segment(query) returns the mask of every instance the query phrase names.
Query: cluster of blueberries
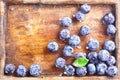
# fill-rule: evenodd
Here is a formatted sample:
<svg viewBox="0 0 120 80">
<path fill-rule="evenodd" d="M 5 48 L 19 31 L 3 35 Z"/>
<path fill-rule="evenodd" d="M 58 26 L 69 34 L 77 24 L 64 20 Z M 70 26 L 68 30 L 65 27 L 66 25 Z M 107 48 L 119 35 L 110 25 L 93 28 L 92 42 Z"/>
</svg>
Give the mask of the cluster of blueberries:
<svg viewBox="0 0 120 80">
<path fill-rule="evenodd" d="M 61 57 L 58 57 L 56 60 L 55 66 L 58 68 L 64 68 L 64 75 L 71 76 L 75 75 L 75 74 L 79 76 L 84 76 L 88 74 L 91 75 L 95 74 L 102 75 L 108 74 L 106 75 L 110 76 L 114 76 L 118 74 L 118 69 L 115 65 L 116 61 L 115 57 L 110 54 L 112 52 L 114 52 L 116 47 L 114 41 L 110 40 L 106 40 L 103 46 L 103 49 L 98 52 L 94 52 L 99 49 L 100 44 L 98 40 L 93 38 L 88 41 L 86 49 L 90 50 L 91 52 L 90 51 L 86 57 L 86 53 L 80 52 L 75 56 L 75 60 L 83 57 L 88 59 L 89 61 L 89 63 L 85 66 L 81 67 L 77 67 L 70 65 L 66 65 L 66 60 Z M 74 52 L 74 48 L 79 45 L 81 41 L 79 36 L 75 34 L 74 35 L 70 35 L 70 31 L 67 29 L 62 29 L 59 34 L 61 40 L 66 40 L 68 41 L 68 45 L 64 46 L 62 52 L 64 56 L 68 57 L 72 56 Z M 103 24 L 107 25 L 107 34 L 113 36 L 116 32 L 117 29 L 116 29 L 114 25 L 111 25 L 115 22 L 115 18 L 114 16 L 111 12 L 106 14 L 105 15 L 103 18 Z M 79 11 L 74 15 L 73 16 L 76 20 L 81 22 L 82 21 L 84 20 L 84 15 L 88 13 L 90 13 L 89 12 L 91 8 L 88 4 L 84 4 L 80 6 L 80 11 Z M 50 52 L 54 52 L 58 51 L 59 47 L 58 43 L 54 41 L 48 43 L 47 47 Z M 66 28 L 70 26 L 72 24 L 72 20 L 68 17 L 63 17 L 61 20 L 61 25 Z M 89 34 L 90 33 L 90 29 L 89 26 L 85 25 L 83 25 L 80 29 L 79 31 L 80 35 L 85 36 Z"/>
<path fill-rule="evenodd" d="M 16 70 L 17 76 L 22 77 L 26 76 L 28 73 L 28 71 L 29 71 L 29 73 L 30 75 L 35 77 L 40 75 L 42 71 L 39 65 L 37 64 L 32 64 L 29 69 L 30 70 L 28 70 L 27 69 L 25 66 L 21 65 L 18 66 Z M 15 65 L 13 64 L 7 64 L 5 67 L 5 74 L 10 75 L 14 74 L 15 70 Z"/>
</svg>

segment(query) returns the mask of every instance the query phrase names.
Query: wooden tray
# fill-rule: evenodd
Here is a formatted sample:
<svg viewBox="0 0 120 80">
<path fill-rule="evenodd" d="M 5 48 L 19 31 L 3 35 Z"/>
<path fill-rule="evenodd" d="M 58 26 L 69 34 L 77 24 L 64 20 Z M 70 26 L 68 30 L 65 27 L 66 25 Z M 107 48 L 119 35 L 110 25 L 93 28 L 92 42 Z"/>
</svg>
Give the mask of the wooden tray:
<svg viewBox="0 0 120 80">
<path fill-rule="evenodd" d="M 83 79 L 88 80 L 92 79 L 99 80 L 97 79 L 103 80 L 112 79 L 119 80 L 120 76 L 119 74 L 115 77 L 113 78 L 105 76 L 91 76 L 79 77 L 73 76 L 71 77 L 61 76 L 58 75 L 64 71 L 61 69 L 57 69 L 54 67 L 55 59 L 59 56 L 63 56 L 61 55 L 61 51 L 65 43 L 58 39 L 58 34 L 59 32 L 62 28 L 59 23 L 59 19 L 64 16 L 67 16 L 72 17 L 72 13 L 73 15 L 77 10 L 78 12 L 78 5 L 80 4 L 87 3 L 91 5 L 92 9 L 90 13 L 86 15 L 85 20 L 85 21 L 81 23 L 75 22 L 73 24 L 69 29 L 71 32 L 71 34 L 78 34 L 79 27 L 85 24 L 89 25 L 92 31 L 91 34 L 86 37 L 81 37 L 81 41 L 85 41 L 80 44 L 82 48 L 78 49 L 75 49 L 75 53 L 79 51 L 87 52 L 89 51 L 85 50 L 85 46 L 88 41 L 91 37 L 98 39 L 100 41 L 101 47 L 98 49 L 101 49 L 103 44 L 105 40 L 109 39 L 113 39 L 113 37 L 107 36 L 105 32 L 106 27 L 102 24 L 100 24 L 101 20 L 101 19 L 105 13 L 110 12 L 112 11 L 116 16 L 116 22 L 115 24 L 118 30 L 115 36 L 116 48 L 117 46 L 116 50 L 115 55 L 117 59 L 117 63 L 116 64 L 120 72 L 120 55 L 119 57 L 120 51 L 119 52 L 120 44 L 119 46 L 120 36 L 120 30 L 119 32 L 120 22 L 120 4 L 119 0 L 106 0 L 102 1 L 94 0 L 84 0 L 86 1 L 80 0 L 72 0 L 74 1 L 66 0 L 5 0 L 7 1 L 2 0 L 0 3 L 0 41 L 0 76 L 2 80 L 13 80 L 32 80 L 30 79 L 37 80 L 41 79 L 44 80 L 68 80 L 66 79 L 73 80 L 81 80 Z M 38 77 L 23 77 L 25 78 L 14 77 L 17 75 L 8 76 L 4 75 L 4 67 L 6 63 L 14 63 L 16 67 L 21 64 L 25 65 L 28 69 L 32 63 L 36 63 L 40 65 L 43 71 L 42 75 Z M 60 50 L 54 54 L 50 53 L 46 48 L 46 44 L 47 45 L 49 41 L 56 41 L 58 42 L 60 46 Z M 67 64 L 69 64 L 73 61 L 73 57 L 69 58 L 66 58 L 67 62 Z"/>
</svg>

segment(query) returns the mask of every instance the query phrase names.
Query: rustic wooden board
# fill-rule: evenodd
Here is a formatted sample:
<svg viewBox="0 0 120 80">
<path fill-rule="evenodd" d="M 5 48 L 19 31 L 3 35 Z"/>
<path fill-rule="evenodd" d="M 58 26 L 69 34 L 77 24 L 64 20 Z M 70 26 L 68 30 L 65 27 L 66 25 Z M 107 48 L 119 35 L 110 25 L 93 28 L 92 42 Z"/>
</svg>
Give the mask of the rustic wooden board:
<svg viewBox="0 0 120 80">
<path fill-rule="evenodd" d="M 61 41 L 58 38 L 58 34 L 59 32 L 62 28 L 59 23 L 59 19 L 67 14 L 67 16 L 72 17 L 72 13 L 73 15 L 77 10 L 78 12 L 78 5 L 66 5 L 70 3 L 64 1 L 60 2 L 55 1 L 57 2 L 53 2 L 54 4 L 61 3 L 65 2 L 67 4 L 61 5 L 40 5 L 42 4 L 36 5 L 11 5 L 7 6 L 7 15 L 6 19 L 7 19 L 6 23 L 7 23 L 5 28 L 6 32 L 6 42 L 5 46 L 6 54 L 6 63 L 10 63 L 11 62 L 15 64 L 17 67 L 20 63 L 24 65 L 28 68 L 32 63 L 37 63 L 42 67 L 43 71 L 42 75 L 39 77 L 34 78 L 28 77 L 22 78 L 18 78 L 10 76 L 11 77 L 5 76 L 3 74 L 4 62 L 3 62 L 5 58 L 4 50 L 0 50 L 2 51 L 0 57 L 0 64 L 2 64 L 0 67 L 1 76 L 2 80 L 6 80 L 8 78 L 11 80 L 15 79 L 16 80 L 32 80 L 30 79 L 37 80 L 41 79 L 44 80 L 67 80 L 65 79 L 73 80 L 88 79 L 86 80 L 92 79 L 99 80 L 97 79 L 104 80 L 108 80 L 112 78 L 105 76 L 86 76 L 81 78 L 79 77 L 64 77 L 66 76 L 60 77 L 58 76 L 63 70 L 58 69 L 54 67 L 54 64 L 55 60 L 58 56 L 62 56 L 61 50 L 62 48 L 65 44 Z M 75 22 L 69 29 L 71 32 L 71 34 L 78 33 L 79 28 L 84 24 L 88 24 L 91 27 L 92 33 L 86 37 L 81 37 L 81 40 L 84 40 L 84 43 L 81 43 L 82 48 L 78 49 L 77 47 L 75 50 L 76 52 L 80 51 L 87 52 L 84 48 L 88 40 L 92 37 L 96 38 L 100 41 L 101 45 L 100 50 L 104 42 L 104 40 L 112 38 L 105 35 L 105 29 L 106 29 L 104 25 L 100 24 L 101 19 L 104 14 L 113 10 L 116 9 L 116 26 L 118 29 L 116 36 L 116 47 L 117 47 L 116 51 L 117 65 L 120 71 L 120 55 L 119 57 L 120 50 L 119 52 L 120 44 L 119 46 L 120 38 L 120 33 L 119 29 L 120 25 L 119 26 L 120 20 L 120 11 L 118 11 L 120 7 L 118 3 L 113 1 L 114 0 L 107 1 L 109 0 L 104 0 L 106 1 L 102 3 L 111 4 L 116 3 L 115 6 L 107 5 L 91 5 L 92 9 L 90 13 L 86 15 L 85 20 L 85 21 L 81 23 Z M 53 40 L 58 42 L 60 46 L 60 50 L 54 54 L 51 53 L 47 51 L 46 46 L 48 42 Z M 5 11 L 4 4 L 5 3 L 1 2 L 3 4 L 0 8 L 1 8 L 0 15 L 1 16 L 5 15 Z M 70 64 L 73 59 L 73 57 L 69 58 L 66 58 L 66 59 L 68 63 L 66 64 Z M 1 30 L 3 30 L 3 26 L 2 19 L 0 16 L 1 23 L 0 27 L 2 28 L 0 30 L 3 35 L 3 34 Z M 50 4 L 52 3 L 48 1 L 50 0 L 41 0 L 45 2 L 41 2 L 44 3 Z M 0 39 L 2 43 L 2 49 L 4 49 L 4 40 Z M 119 80 L 119 75 L 114 78 L 111 79 Z M 94 4 L 101 3 L 103 2 L 100 2 L 95 0 Z M 47 74 L 57 75 L 56 76 L 52 76 Z M 80 1 L 80 3 L 84 3 L 84 1 Z M 100 16 L 94 16 L 95 14 Z M 94 27 L 96 30 L 98 31 L 94 31 Z M 5 37 L 3 36 L 0 37 L 3 38 Z"/>
</svg>

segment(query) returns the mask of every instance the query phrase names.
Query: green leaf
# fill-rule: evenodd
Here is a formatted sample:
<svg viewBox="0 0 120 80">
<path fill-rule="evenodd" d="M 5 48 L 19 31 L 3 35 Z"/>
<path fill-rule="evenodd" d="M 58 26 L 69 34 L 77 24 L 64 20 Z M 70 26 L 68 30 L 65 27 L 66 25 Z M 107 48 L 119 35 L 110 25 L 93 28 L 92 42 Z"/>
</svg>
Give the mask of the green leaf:
<svg viewBox="0 0 120 80">
<path fill-rule="evenodd" d="M 86 66 L 89 60 L 86 58 L 82 58 L 84 57 L 80 58 L 79 58 L 75 60 L 72 64 L 74 66 L 79 68 L 82 67 Z"/>
</svg>

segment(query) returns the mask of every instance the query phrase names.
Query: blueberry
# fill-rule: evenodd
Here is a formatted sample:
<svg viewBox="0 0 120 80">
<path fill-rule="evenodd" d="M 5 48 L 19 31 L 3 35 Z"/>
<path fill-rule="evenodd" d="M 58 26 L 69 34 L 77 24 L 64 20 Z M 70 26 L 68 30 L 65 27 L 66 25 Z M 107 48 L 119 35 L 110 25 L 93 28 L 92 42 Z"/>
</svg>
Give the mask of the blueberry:
<svg viewBox="0 0 120 80">
<path fill-rule="evenodd" d="M 30 75 L 33 76 L 39 76 L 40 75 L 42 71 L 39 65 L 37 64 L 32 64 L 30 67 Z"/>
<path fill-rule="evenodd" d="M 80 6 L 80 11 L 84 14 L 86 14 L 90 12 L 91 7 L 87 4 L 84 4 Z"/>
<path fill-rule="evenodd" d="M 76 13 L 75 12 L 75 15 L 72 16 L 77 20 L 81 22 L 84 20 L 84 14 L 79 11 Z"/>
<path fill-rule="evenodd" d="M 87 56 L 87 57 L 89 60 L 89 62 L 94 64 L 98 63 L 98 54 L 95 52 L 89 52 Z"/>
<path fill-rule="evenodd" d="M 106 50 L 100 50 L 98 54 L 98 58 L 102 61 L 107 61 L 108 60 L 110 55 L 108 51 Z"/>
<path fill-rule="evenodd" d="M 49 42 L 47 46 L 47 47 L 50 52 L 54 52 L 58 51 L 59 47 L 57 43 L 58 42 Z"/>
<path fill-rule="evenodd" d="M 90 39 L 88 43 L 86 48 L 93 51 L 98 49 L 99 47 L 99 41 L 96 39 Z"/>
<path fill-rule="evenodd" d="M 115 18 L 113 14 L 112 13 L 108 13 L 104 15 L 106 16 L 103 17 L 103 23 L 106 24 L 113 24 L 115 22 Z"/>
<path fill-rule="evenodd" d="M 76 68 L 76 74 L 79 76 L 85 76 L 87 73 L 87 68 L 85 67 L 79 67 L 81 68 Z"/>
<path fill-rule="evenodd" d="M 60 31 L 59 35 L 61 40 L 65 40 L 69 38 L 70 38 L 70 31 L 66 29 L 64 29 Z"/>
<path fill-rule="evenodd" d="M 90 29 L 87 25 L 83 25 L 80 29 L 80 32 L 79 33 L 84 36 L 89 34 L 90 33 Z"/>
<path fill-rule="evenodd" d="M 64 68 L 66 64 L 66 60 L 60 57 L 56 59 L 56 64 L 55 64 L 57 68 Z"/>
<path fill-rule="evenodd" d="M 107 34 L 110 35 L 114 35 L 115 34 L 117 30 L 115 26 L 113 25 L 108 25 L 107 28 Z"/>
<path fill-rule="evenodd" d="M 87 65 L 88 74 L 91 75 L 95 74 L 96 72 L 96 68 L 94 64 L 90 63 Z"/>
<path fill-rule="evenodd" d="M 101 62 L 102 63 L 98 63 L 96 66 L 97 74 L 100 75 L 105 75 L 107 69 L 107 65 L 105 63 Z"/>
<path fill-rule="evenodd" d="M 104 49 L 109 50 L 107 51 L 111 52 L 115 50 L 115 45 L 114 41 L 110 40 L 106 40 L 108 41 L 105 41 L 104 45 Z"/>
<path fill-rule="evenodd" d="M 69 38 L 68 43 L 70 46 L 74 46 L 74 47 L 79 45 L 81 40 L 80 41 L 80 37 L 76 35 L 73 35 Z"/>
<path fill-rule="evenodd" d="M 75 68 L 71 65 L 67 65 L 69 66 L 65 66 L 64 74 L 68 76 L 73 76 L 75 73 Z"/>
<path fill-rule="evenodd" d="M 21 65 L 19 65 L 16 71 L 17 75 L 21 77 L 22 77 L 26 76 L 27 72 L 27 70 L 25 66 Z"/>
<path fill-rule="evenodd" d="M 72 24 L 72 20 L 68 17 L 63 17 L 61 20 L 61 25 L 64 27 L 68 27 Z"/>
<path fill-rule="evenodd" d="M 106 62 L 109 66 L 114 65 L 116 62 L 116 60 L 114 56 L 110 56 L 108 60 Z"/>
<path fill-rule="evenodd" d="M 109 68 L 108 66 L 107 72 L 106 70 L 107 75 L 113 77 L 117 75 L 118 73 L 118 68 L 115 66 L 110 66 Z"/>
<path fill-rule="evenodd" d="M 63 49 L 62 51 L 64 56 L 68 56 L 68 57 L 73 55 L 74 51 L 74 49 L 70 46 L 66 45 Z"/>
<path fill-rule="evenodd" d="M 15 68 L 14 64 L 7 64 L 5 67 L 5 73 L 9 75 L 13 74 L 15 70 Z"/>
<path fill-rule="evenodd" d="M 81 57 L 85 57 L 86 59 L 86 53 L 80 52 L 75 55 L 75 59 L 77 59 Z"/>
</svg>

